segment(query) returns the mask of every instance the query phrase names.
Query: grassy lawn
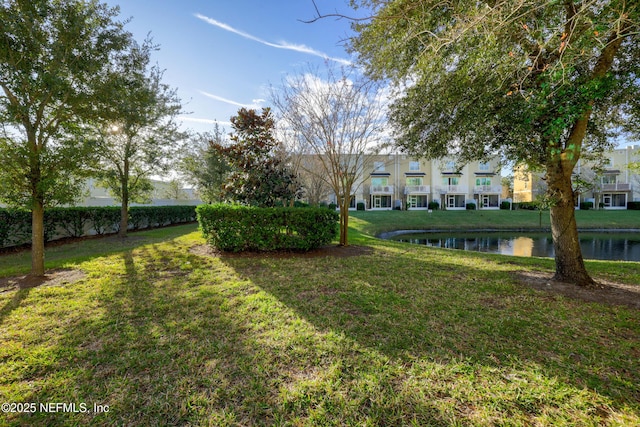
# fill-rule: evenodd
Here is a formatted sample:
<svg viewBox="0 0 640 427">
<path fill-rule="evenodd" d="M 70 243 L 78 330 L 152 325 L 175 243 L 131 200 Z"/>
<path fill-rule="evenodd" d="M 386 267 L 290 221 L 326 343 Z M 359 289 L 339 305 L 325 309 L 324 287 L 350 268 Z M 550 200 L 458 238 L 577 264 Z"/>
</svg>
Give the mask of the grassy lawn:
<svg viewBox="0 0 640 427">
<path fill-rule="evenodd" d="M 514 211 L 431 211 L 413 211 L 354 211 L 351 216 L 361 219 L 364 223 L 360 231 L 373 235 L 400 229 L 414 229 L 418 230 L 429 229 L 451 230 L 470 229 L 481 229 L 485 228 L 536 231 L 540 231 L 540 225 L 544 229 L 550 229 L 549 211 L 542 211 L 542 215 L 537 211 L 518 210 Z M 592 210 L 582 211 L 578 210 L 575 215 L 579 229 L 640 229 L 640 211 L 626 210 L 617 211 L 607 210 Z"/>
<path fill-rule="evenodd" d="M 0 402 L 67 403 L 85 404 L 88 412 L 59 412 L 0 413 L 0 425 L 31 426 L 108 425 L 295 425 L 482 426 L 505 425 L 640 425 L 640 310 L 588 303 L 528 289 L 515 280 L 515 271 L 553 271 L 553 261 L 435 249 L 374 239 L 391 222 L 395 228 L 426 228 L 424 218 L 442 228 L 480 224 L 479 218 L 502 212 L 394 212 L 362 212 L 353 216 L 351 242 L 372 248 L 359 256 L 212 256 L 191 250 L 205 243 L 193 225 L 136 233 L 125 244 L 116 239 L 93 240 L 50 248 L 47 252 L 47 267 L 80 270 L 85 276 L 79 282 L 26 289 L 0 288 Z M 632 284 L 640 284 L 640 263 L 590 262 L 587 267 L 595 276 Z M 620 228 L 638 227 L 640 213 L 584 212 L 578 223 L 602 227 L 615 220 Z M 29 271 L 28 253 L 0 256 L 0 278 Z M 537 212 L 512 212 L 511 224 L 537 223 Z M 108 407 L 108 412 L 93 413 L 94 404 Z"/>
</svg>

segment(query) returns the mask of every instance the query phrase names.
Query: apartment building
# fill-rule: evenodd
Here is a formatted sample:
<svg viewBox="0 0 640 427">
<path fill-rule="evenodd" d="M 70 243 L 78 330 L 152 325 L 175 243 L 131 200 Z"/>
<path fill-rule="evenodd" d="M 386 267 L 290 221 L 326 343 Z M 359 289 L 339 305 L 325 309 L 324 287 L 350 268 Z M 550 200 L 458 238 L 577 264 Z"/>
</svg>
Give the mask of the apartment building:
<svg viewBox="0 0 640 427">
<path fill-rule="evenodd" d="M 640 201 L 640 175 L 628 167 L 632 162 L 640 162 L 640 146 L 634 145 L 605 152 L 603 162 L 584 161 L 580 160 L 574 171 L 574 186 L 577 194 L 575 207 L 579 208 L 583 202 L 591 202 L 595 208 L 612 209 L 626 209 L 629 201 Z M 523 168 L 517 168 L 514 172 L 514 202 L 531 202 L 546 191 L 546 184 L 543 178 L 544 174 L 528 172 Z"/>
<path fill-rule="evenodd" d="M 374 156 L 364 168 L 362 200 L 367 209 L 379 210 L 390 209 L 407 209 L 411 210 L 428 209 L 430 202 L 437 202 L 440 208 L 455 210 L 465 210 L 467 204 L 472 203 L 479 209 L 499 209 L 502 190 L 499 168 L 499 163 L 497 159 L 485 162 L 475 162 L 464 165 L 458 165 L 452 159 L 432 160 L 417 159 L 403 154 L 390 154 Z"/>
</svg>

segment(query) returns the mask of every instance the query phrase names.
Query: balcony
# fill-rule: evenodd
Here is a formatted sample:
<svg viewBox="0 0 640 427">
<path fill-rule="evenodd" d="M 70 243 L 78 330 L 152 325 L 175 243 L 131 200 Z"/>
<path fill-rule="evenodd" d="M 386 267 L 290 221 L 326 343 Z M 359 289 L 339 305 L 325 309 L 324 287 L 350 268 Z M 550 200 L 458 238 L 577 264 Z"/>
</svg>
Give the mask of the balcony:
<svg viewBox="0 0 640 427">
<path fill-rule="evenodd" d="M 430 186 L 428 185 L 409 185 L 405 186 L 404 194 L 406 195 L 413 194 L 430 194 Z"/>
<path fill-rule="evenodd" d="M 501 194 L 502 192 L 502 186 L 498 185 L 481 185 L 479 186 L 474 186 L 474 194 Z"/>
<path fill-rule="evenodd" d="M 437 191 L 441 194 L 468 194 L 468 186 L 466 185 L 443 185 L 445 186 L 441 186 L 437 187 Z"/>
<path fill-rule="evenodd" d="M 628 183 L 615 183 L 613 184 L 602 184 L 601 192 L 602 191 L 630 191 L 632 186 Z"/>
<path fill-rule="evenodd" d="M 374 185 L 370 186 L 370 194 L 373 195 L 390 195 L 394 194 L 394 186 L 392 185 Z"/>
</svg>

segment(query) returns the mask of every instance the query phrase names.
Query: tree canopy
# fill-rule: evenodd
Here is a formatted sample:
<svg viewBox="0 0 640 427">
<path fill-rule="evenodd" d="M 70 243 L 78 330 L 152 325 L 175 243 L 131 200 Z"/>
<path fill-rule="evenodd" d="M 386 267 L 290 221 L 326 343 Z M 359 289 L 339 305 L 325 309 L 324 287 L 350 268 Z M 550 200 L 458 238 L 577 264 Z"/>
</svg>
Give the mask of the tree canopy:
<svg viewBox="0 0 640 427">
<path fill-rule="evenodd" d="M 280 143 L 274 138 L 274 130 L 275 126 L 273 116 L 269 108 L 264 108 L 259 115 L 254 109 L 241 108 L 236 116 L 231 118 L 232 127 L 234 131 L 231 136 L 232 143 L 225 145 L 211 144 L 225 158 L 231 169 L 223 188 L 223 196 L 227 199 L 232 201 L 255 206 L 272 207 L 278 204 L 292 203 L 300 194 L 301 188 L 296 175 L 289 168 L 286 161 L 279 150 Z"/>
<path fill-rule="evenodd" d="M 366 165 L 371 162 L 371 157 L 378 153 L 385 140 L 384 127 L 386 123 L 386 107 L 379 85 L 363 76 L 356 70 L 344 68 L 338 69 L 329 66 L 324 70 L 311 69 L 306 72 L 286 78 L 281 87 L 272 91 L 273 102 L 278 108 L 280 119 L 286 131 L 288 149 L 301 156 L 300 169 L 308 175 L 319 175 L 329 186 L 335 195 L 340 209 L 340 245 L 348 245 L 348 223 L 350 202 L 357 188 L 362 182 Z"/>
<path fill-rule="evenodd" d="M 96 1 L 11 0 L 0 3 L 0 89 L 0 120 L 2 134 L 0 138 L 0 199 L 11 205 L 23 207 L 32 211 L 32 274 L 44 275 L 44 238 L 43 219 L 44 207 L 59 203 L 70 203 L 79 195 L 82 182 L 78 178 L 91 160 L 93 134 L 90 126 L 104 113 L 110 94 L 108 65 L 114 57 L 127 50 L 133 40 L 131 34 L 124 30 L 124 24 L 115 19 L 118 10 Z"/>
<path fill-rule="evenodd" d="M 582 263 L 573 210 L 575 195 L 571 186 L 571 177 L 574 167 L 585 152 L 600 152 L 609 147 L 610 137 L 622 130 L 632 130 L 638 119 L 640 92 L 640 42 L 640 3 L 623 0 L 598 1 L 544 0 L 443 1 L 439 0 L 365 0 L 353 2 L 374 11 L 373 19 L 353 24 L 358 33 L 351 44 L 371 77 L 391 79 L 397 90 L 397 97 L 391 109 L 391 117 L 398 130 L 400 147 L 411 154 L 434 158 L 454 154 L 463 162 L 498 153 L 515 162 L 522 162 L 545 171 L 551 207 L 552 228 L 556 250 L 556 278 L 583 284 L 591 283 Z"/>
<path fill-rule="evenodd" d="M 146 202 L 152 189 L 150 178 L 153 173 L 160 174 L 168 170 L 172 154 L 176 151 L 178 143 L 187 135 L 180 131 L 175 119 L 182 109 L 180 100 L 177 96 L 176 91 L 162 82 L 163 72 L 157 65 L 151 65 L 151 52 L 157 48 L 149 39 L 140 44 L 133 42 L 129 51 L 114 59 L 110 65 L 110 74 L 111 100 L 105 113 L 106 117 L 100 124 L 98 131 L 100 135 L 96 142 L 96 148 L 99 159 L 97 174 L 100 179 L 99 183 L 108 189 L 113 196 L 121 202 L 122 212 L 119 234 L 124 237 L 127 231 L 129 202 Z"/>
<path fill-rule="evenodd" d="M 222 189 L 231 168 L 216 147 L 223 147 L 228 144 L 223 129 L 216 123 L 212 131 L 192 136 L 188 144 L 186 144 L 178 163 L 178 168 L 186 182 L 194 186 L 196 192 L 202 201 L 209 203 L 220 202 L 222 198 Z"/>
</svg>

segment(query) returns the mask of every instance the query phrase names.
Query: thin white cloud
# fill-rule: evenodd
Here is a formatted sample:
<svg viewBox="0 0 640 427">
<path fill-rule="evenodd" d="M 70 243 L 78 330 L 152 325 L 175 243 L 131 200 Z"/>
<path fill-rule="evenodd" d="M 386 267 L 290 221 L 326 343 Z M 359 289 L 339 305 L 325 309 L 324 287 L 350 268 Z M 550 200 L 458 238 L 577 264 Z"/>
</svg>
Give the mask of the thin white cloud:
<svg viewBox="0 0 640 427">
<path fill-rule="evenodd" d="M 240 103 L 226 98 L 203 91 L 200 91 L 201 94 L 209 98 L 225 103 L 235 106 L 247 108 L 251 108 L 252 106 L 253 105 Z"/>
<path fill-rule="evenodd" d="M 260 104 L 265 101 L 262 99 L 254 99 L 251 104 L 246 104 L 235 101 L 216 95 L 204 91 L 200 91 L 201 94 L 209 98 L 225 103 L 235 106 L 243 108 L 254 109 L 260 108 Z"/>
<path fill-rule="evenodd" d="M 352 62 L 348 60 L 340 58 L 331 57 L 322 52 L 319 51 L 305 45 L 294 44 L 283 41 L 276 43 L 269 42 L 245 32 L 234 28 L 224 23 L 200 14 L 195 14 L 196 17 L 211 25 L 215 26 L 224 30 L 238 35 L 242 37 L 262 44 L 271 47 L 281 49 L 289 50 L 312 55 L 339 63 L 345 65 L 352 65 Z"/>
<path fill-rule="evenodd" d="M 221 121 L 209 119 L 180 116 L 181 117 L 177 117 L 184 122 L 189 122 L 207 124 L 218 124 L 224 126 L 229 126 L 232 124 L 229 122 Z"/>
</svg>

